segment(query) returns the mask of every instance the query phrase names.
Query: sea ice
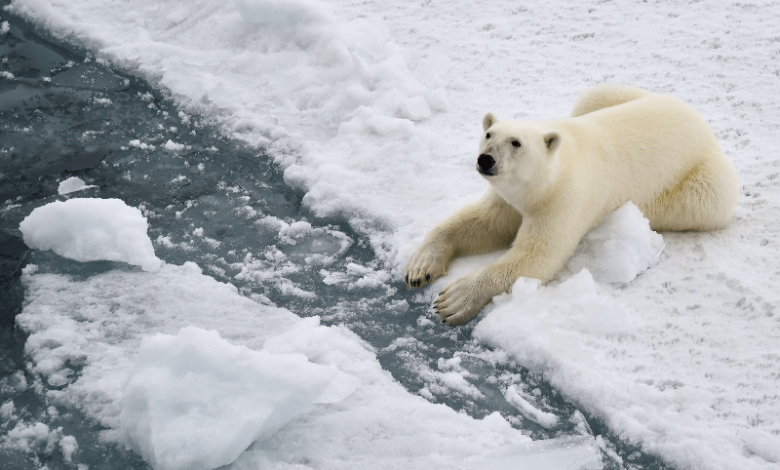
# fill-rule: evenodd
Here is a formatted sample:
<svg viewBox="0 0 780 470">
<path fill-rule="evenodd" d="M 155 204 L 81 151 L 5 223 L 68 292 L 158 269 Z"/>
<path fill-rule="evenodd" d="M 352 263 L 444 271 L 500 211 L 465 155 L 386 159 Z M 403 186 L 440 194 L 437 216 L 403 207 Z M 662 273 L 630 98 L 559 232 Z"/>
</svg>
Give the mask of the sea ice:
<svg viewBox="0 0 780 470">
<path fill-rule="evenodd" d="M 303 354 L 272 354 L 266 351 L 254 351 L 244 346 L 231 344 L 220 337 L 218 333 L 194 327 L 185 327 L 175 336 L 158 333 L 143 339 L 131 373 L 123 392 L 123 407 L 120 418 L 124 442 L 157 470 L 206 470 L 229 464 L 255 440 L 266 438 L 297 415 L 305 412 L 324 391 L 337 373 L 337 368 L 311 364 Z"/>
<path fill-rule="evenodd" d="M 239 415 L 258 426 L 264 417 L 252 415 L 250 401 L 270 398 L 263 390 L 262 368 L 266 366 L 282 380 L 294 379 L 303 389 L 297 394 L 292 387 L 280 386 L 279 414 L 292 419 L 270 436 L 255 442 L 231 464 L 234 469 L 289 466 L 306 460 L 318 468 L 340 468 L 347 462 L 349 467 L 369 468 L 378 462 L 390 468 L 425 469 L 465 469 L 463 460 L 531 441 L 496 412 L 479 420 L 410 393 L 382 368 L 371 348 L 344 326 L 323 327 L 316 316 L 303 319 L 286 310 L 257 303 L 240 295 L 235 287 L 204 275 L 193 262 L 180 267 L 168 263 L 156 272 L 114 270 L 79 280 L 67 276 L 41 273 L 28 266 L 23 276 L 30 300 L 16 320 L 20 329 L 30 335 L 24 347 L 33 373 L 48 381 L 53 377 L 64 378 L 58 388 L 47 391 L 51 404 L 75 406 L 106 429 L 101 437 L 118 443 L 128 438 L 147 460 L 162 468 L 178 468 L 170 453 L 178 445 L 191 467 L 204 468 L 228 461 L 255 433 L 275 429 L 282 420 L 246 430 L 240 437 L 231 433 Z M 323 371 L 320 378 L 303 377 L 301 370 L 310 366 Z M 283 397 L 302 398 L 303 404 L 314 403 L 308 408 L 294 406 Z M 298 363 L 281 368 L 278 358 L 301 358 Z M 209 441 L 210 430 L 221 430 L 222 435 Z M 82 365 L 77 374 L 68 370 L 73 362 Z M 587 459 L 599 458 L 594 449 Z"/>
<path fill-rule="evenodd" d="M 44 250 L 51 250 L 60 255 L 80 262 L 101 260 L 120 261 L 139 266 L 146 271 L 154 271 L 160 268 L 161 260 L 155 256 L 153 246 L 147 234 L 148 223 L 140 210 L 128 206 L 120 199 L 106 199 L 84 198 L 64 201 L 56 201 L 36 209 L 20 223 L 19 230 L 23 233 L 24 241 L 29 247 Z"/>
<path fill-rule="evenodd" d="M 502 448 L 483 456 L 467 459 L 464 467 L 471 470 L 535 470 L 539 469 L 552 470 L 599 470 L 603 466 L 595 440 L 587 435 L 531 442 Z"/>
</svg>

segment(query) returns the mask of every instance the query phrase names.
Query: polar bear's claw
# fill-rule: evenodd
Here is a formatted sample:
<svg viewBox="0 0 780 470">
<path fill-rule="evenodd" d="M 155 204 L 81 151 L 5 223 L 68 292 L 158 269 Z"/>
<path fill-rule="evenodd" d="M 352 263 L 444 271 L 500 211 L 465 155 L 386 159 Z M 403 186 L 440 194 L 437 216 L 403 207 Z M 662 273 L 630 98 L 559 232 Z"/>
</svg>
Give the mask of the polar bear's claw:
<svg viewBox="0 0 780 470">
<path fill-rule="evenodd" d="M 425 286 L 446 272 L 446 268 L 449 260 L 443 253 L 443 248 L 437 243 L 422 245 L 412 257 L 407 266 L 405 272 L 404 281 L 408 287 L 416 289 Z"/>
<path fill-rule="evenodd" d="M 492 298 L 490 290 L 485 292 L 483 279 L 485 271 L 477 271 L 458 279 L 447 286 L 442 290 L 433 305 L 435 313 L 444 323 L 450 326 L 462 325 L 478 314 L 481 310 Z"/>
</svg>

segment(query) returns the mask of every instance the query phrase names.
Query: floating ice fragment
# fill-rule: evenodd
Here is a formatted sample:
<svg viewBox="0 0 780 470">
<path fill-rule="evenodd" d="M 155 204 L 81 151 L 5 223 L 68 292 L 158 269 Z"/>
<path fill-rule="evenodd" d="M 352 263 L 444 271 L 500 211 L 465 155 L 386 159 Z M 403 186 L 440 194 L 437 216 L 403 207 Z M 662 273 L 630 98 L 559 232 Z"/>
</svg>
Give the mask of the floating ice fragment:
<svg viewBox="0 0 780 470">
<path fill-rule="evenodd" d="M 61 438 L 62 432 L 62 428 L 52 429 L 42 422 L 28 423 L 20 421 L 7 434 L 0 439 L 0 450 L 12 450 L 23 453 L 30 454 L 42 454 L 48 456 L 52 453 Z"/>
<path fill-rule="evenodd" d="M 138 139 L 134 139 L 129 141 L 129 145 L 132 147 L 139 148 L 143 150 L 154 150 L 155 146 L 151 144 L 149 144 L 142 142 Z"/>
<path fill-rule="evenodd" d="M 0 418 L 7 422 L 11 420 L 15 415 L 15 406 L 13 401 L 6 401 L 0 408 Z"/>
<path fill-rule="evenodd" d="M 80 178 L 76 177 L 70 177 L 60 183 L 58 187 L 58 193 L 61 195 L 67 194 L 73 192 L 80 191 L 88 188 L 97 187 L 93 185 L 86 185 L 84 181 Z"/>
<path fill-rule="evenodd" d="M 516 408 L 527 418 L 537 423 L 546 428 L 550 428 L 556 426 L 558 423 L 558 419 L 554 414 L 543 411 L 535 407 L 519 394 L 515 385 L 511 385 L 506 391 L 505 396 L 507 402 Z"/>
<path fill-rule="evenodd" d="M 73 457 L 78 451 L 79 447 L 77 441 L 74 436 L 66 435 L 68 436 L 63 436 L 59 443 L 63 456 L 64 462 L 72 462 Z"/>
<path fill-rule="evenodd" d="M 24 241 L 29 247 L 42 250 L 51 250 L 60 255 L 81 262 L 101 260 L 120 261 L 140 266 L 146 271 L 157 271 L 161 265 L 161 260 L 155 256 L 153 246 L 147 234 L 147 221 L 139 209 L 127 206 L 122 200 L 113 199 L 75 198 L 64 202 L 58 201 L 37 208 L 21 222 L 19 228 L 23 234 Z"/>
<path fill-rule="evenodd" d="M 306 411 L 316 398 L 326 402 L 338 401 L 360 385 L 346 379 L 332 388 L 328 387 L 338 372 L 337 368 L 311 364 L 303 354 L 272 354 L 267 351 L 255 351 L 243 346 L 230 344 L 216 332 L 193 327 L 185 327 L 175 336 L 158 334 L 144 338 L 133 370 L 124 390 L 123 407 L 120 418 L 123 438 L 126 445 L 136 451 L 157 470 L 206 470 L 231 463 L 255 440 L 266 438 L 297 415 Z"/>
<path fill-rule="evenodd" d="M 170 139 L 164 144 L 164 149 L 171 151 L 179 151 L 183 150 L 187 147 L 183 144 L 178 143 L 174 142 Z"/>
</svg>

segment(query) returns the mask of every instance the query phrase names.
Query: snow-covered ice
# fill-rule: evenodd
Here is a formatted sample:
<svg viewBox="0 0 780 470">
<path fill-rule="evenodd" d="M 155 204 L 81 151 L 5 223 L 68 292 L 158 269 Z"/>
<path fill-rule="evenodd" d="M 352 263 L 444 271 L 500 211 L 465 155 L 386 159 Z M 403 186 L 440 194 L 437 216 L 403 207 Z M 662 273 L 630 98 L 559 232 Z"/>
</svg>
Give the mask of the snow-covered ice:
<svg viewBox="0 0 780 470">
<path fill-rule="evenodd" d="M 337 372 L 337 368 L 311 364 L 303 354 L 271 354 L 265 351 L 254 351 L 244 346 L 235 346 L 222 339 L 217 332 L 186 326 L 176 336 L 157 334 L 143 339 L 127 383 L 124 387 L 120 420 L 123 440 L 157 470 L 211 469 L 231 463 L 254 441 L 268 437 L 296 416 L 310 408 L 315 399 L 325 391 Z"/>
<path fill-rule="evenodd" d="M 555 0 L 537 4 L 450 2 L 263 0 L 132 1 L 66 0 L 14 0 L 10 10 L 51 29 L 58 36 L 90 48 L 100 58 L 169 89 L 184 113 L 208 115 L 220 123 L 226 135 L 263 147 L 285 168 L 285 181 L 307 192 L 303 200 L 317 215 L 341 215 L 370 238 L 389 275 L 396 275 L 434 222 L 478 196 L 487 184 L 472 170 L 482 114 L 493 110 L 500 118 L 537 119 L 564 117 L 584 87 L 603 82 L 623 83 L 677 96 L 692 104 L 708 120 L 738 172 L 742 190 L 732 226 L 717 232 L 652 234 L 630 208 L 587 238 L 565 273 L 546 287 L 522 279 L 478 318 L 477 336 L 511 353 L 522 364 L 544 374 L 567 398 L 601 419 L 620 437 L 680 468 L 734 469 L 777 469 L 780 428 L 780 404 L 776 390 L 780 335 L 777 311 L 780 249 L 780 162 L 774 152 L 780 146 L 778 4 L 775 0 L 740 3 L 705 1 L 579 3 Z M 316 458 L 335 458 L 339 450 L 353 453 L 354 466 L 378 460 L 396 463 L 398 449 L 428 466 L 447 465 L 414 444 L 436 437 L 429 418 L 397 431 L 410 437 L 386 449 L 330 431 L 326 412 L 316 418 L 310 432 L 333 436 L 335 443 Z M 278 461 L 303 434 L 295 419 L 272 438 L 249 448 L 234 464 L 250 466 Z M 31 302 L 21 322 L 31 322 L 49 284 L 96 293 L 86 285 L 65 278 L 28 275 Z M 451 449 L 459 457 L 494 445 L 465 431 Z M 117 387 L 103 395 L 80 394 L 79 407 L 117 406 Z M 364 417 L 349 407 L 353 423 L 410 411 L 381 406 Z M 102 366 L 89 370 L 97 383 L 114 376 L 114 369 Z M 116 352 L 117 361 L 138 347 L 138 335 Z M 139 299 L 157 287 L 137 277 Z M 189 267 L 163 267 L 159 276 L 177 276 Z M 189 324 L 158 319 L 153 324 L 164 330 Z M 324 269 L 322 277 L 330 282 L 351 282 Z M 69 344 L 84 341 L 67 335 L 71 325 L 57 333 Z M 66 388 L 65 395 L 88 385 L 79 379 Z M 84 311 L 85 306 L 72 299 L 72 311 Z M 36 367 L 47 373 L 47 364 L 36 358 Z M 215 326 L 228 341 L 242 342 Z M 490 255 L 455 267 L 484 262 Z M 371 372 L 382 375 L 372 358 Z"/>
<path fill-rule="evenodd" d="M 120 261 L 139 266 L 149 272 L 160 268 L 161 260 L 155 256 L 153 246 L 147 234 L 148 223 L 139 209 L 127 206 L 123 201 L 115 199 L 77 198 L 64 201 L 56 201 L 35 209 L 29 216 L 22 221 L 19 228 L 23 234 L 25 243 L 30 247 L 42 250 L 51 250 L 62 256 L 79 261 L 92 261 L 101 260 Z"/>
<path fill-rule="evenodd" d="M 585 236 L 568 262 L 566 267 L 559 277 L 566 277 L 578 272 L 586 266 L 596 281 L 604 283 L 627 283 L 635 279 L 638 274 L 659 262 L 664 245 L 663 237 L 650 229 L 649 222 L 635 205 L 629 202 L 607 217 L 603 223 L 593 229 Z"/>
<path fill-rule="evenodd" d="M 597 470 L 603 467 L 600 459 L 596 458 L 596 442 L 586 437 L 572 437 L 525 443 L 500 449 L 487 455 L 467 459 L 465 467 L 475 470 L 507 470 L 544 469 L 558 468 L 574 470 Z"/>
</svg>

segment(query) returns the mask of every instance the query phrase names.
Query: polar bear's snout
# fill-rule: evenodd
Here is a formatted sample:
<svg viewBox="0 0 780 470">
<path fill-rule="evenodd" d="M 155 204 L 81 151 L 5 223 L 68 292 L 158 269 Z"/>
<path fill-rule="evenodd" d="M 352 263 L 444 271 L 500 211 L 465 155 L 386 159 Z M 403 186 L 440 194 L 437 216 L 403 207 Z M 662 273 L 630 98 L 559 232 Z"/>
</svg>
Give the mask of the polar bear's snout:
<svg viewBox="0 0 780 470">
<path fill-rule="evenodd" d="M 477 169 L 481 174 L 490 176 L 495 175 L 495 166 L 496 162 L 493 157 L 487 154 L 481 154 L 478 158 L 477 165 Z"/>
</svg>

